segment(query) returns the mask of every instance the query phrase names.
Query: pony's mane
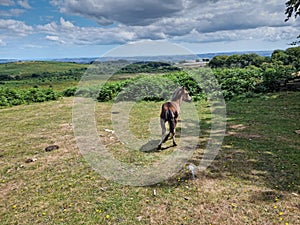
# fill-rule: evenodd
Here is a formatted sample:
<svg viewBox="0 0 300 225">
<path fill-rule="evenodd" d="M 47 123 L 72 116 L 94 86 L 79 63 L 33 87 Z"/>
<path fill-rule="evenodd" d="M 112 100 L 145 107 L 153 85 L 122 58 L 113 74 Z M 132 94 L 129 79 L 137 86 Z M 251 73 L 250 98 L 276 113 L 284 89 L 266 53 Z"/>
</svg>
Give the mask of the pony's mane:
<svg viewBox="0 0 300 225">
<path fill-rule="evenodd" d="M 181 91 L 183 87 L 178 87 L 174 92 L 172 96 L 172 97 L 171 101 L 175 101 L 179 99 L 181 96 L 180 97 Z"/>
</svg>

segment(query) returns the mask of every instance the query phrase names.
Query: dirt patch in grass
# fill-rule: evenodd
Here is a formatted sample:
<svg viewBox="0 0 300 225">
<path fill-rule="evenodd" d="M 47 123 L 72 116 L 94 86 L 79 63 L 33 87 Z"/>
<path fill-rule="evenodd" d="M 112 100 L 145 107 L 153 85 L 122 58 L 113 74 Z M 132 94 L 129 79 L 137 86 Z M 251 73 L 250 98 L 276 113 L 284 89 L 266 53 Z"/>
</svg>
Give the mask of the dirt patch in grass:
<svg viewBox="0 0 300 225">
<path fill-rule="evenodd" d="M 228 129 L 226 133 L 227 136 L 234 136 L 238 138 L 255 139 L 262 139 L 263 137 L 263 135 L 259 134 L 255 134 L 247 133 L 247 126 L 246 126 L 242 124 L 230 124 L 230 123 L 227 125 Z"/>
<path fill-rule="evenodd" d="M 6 198 L 7 195 L 9 195 L 9 193 L 16 190 L 20 188 L 21 185 L 22 187 L 22 182 L 16 183 L 18 182 L 9 182 L 9 183 L 5 180 L 4 179 L 0 182 L 4 185 L 3 186 L 1 190 L 0 196 L 2 200 L 3 199 Z"/>
</svg>

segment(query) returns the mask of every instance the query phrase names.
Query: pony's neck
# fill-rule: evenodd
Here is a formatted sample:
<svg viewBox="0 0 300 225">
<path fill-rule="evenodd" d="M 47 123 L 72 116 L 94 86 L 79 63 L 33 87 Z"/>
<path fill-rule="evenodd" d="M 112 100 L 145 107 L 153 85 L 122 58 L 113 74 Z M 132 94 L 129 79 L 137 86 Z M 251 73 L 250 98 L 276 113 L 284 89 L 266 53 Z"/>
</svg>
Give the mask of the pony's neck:
<svg viewBox="0 0 300 225">
<path fill-rule="evenodd" d="M 181 92 L 181 88 L 178 88 L 174 93 L 172 97 L 171 102 L 176 108 L 178 112 L 180 111 L 180 107 L 183 101 L 183 97 Z"/>
<path fill-rule="evenodd" d="M 181 97 L 177 99 L 172 99 L 172 102 L 179 106 L 180 107 L 183 101 L 182 97 Z"/>
<path fill-rule="evenodd" d="M 181 98 L 171 100 L 171 103 L 175 106 L 177 111 L 178 111 L 179 114 L 180 111 L 180 107 L 182 103 L 183 99 L 182 101 L 182 97 L 179 97 Z"/>
</svg>

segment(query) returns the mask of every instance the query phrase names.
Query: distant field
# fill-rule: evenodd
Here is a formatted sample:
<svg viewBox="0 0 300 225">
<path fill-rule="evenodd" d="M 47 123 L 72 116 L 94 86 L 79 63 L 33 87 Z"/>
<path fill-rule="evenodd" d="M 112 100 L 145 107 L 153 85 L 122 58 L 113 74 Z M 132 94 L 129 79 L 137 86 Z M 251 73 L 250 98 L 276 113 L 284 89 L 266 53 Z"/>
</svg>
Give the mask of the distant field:
<svg viewBox="0 0 300 225">
<path fill-rule="evenodd" d="M 34 61 L 30 62 L 14 62 L 10 63 L 0 64 L 0 75 L 9 75 L 14 77 L 16 76 L 20 76 L 20 78 L 34 74 L 55 73 L 61 73 L 76 69 L 82 69 L 87 68 L 87 65 L 83 64 L 79 64 L 66 62 L 61 62 L 41 61 Z"/>
<path fill-rule="evenodd" d="M 62 62 L 40 61 L 32 61 L 30 62 L 15 62 L 0 64 L 0 87 L 4 87 L 22 89 L 26 89 L 34 87 L 47 88 L 51 88 L 56 91 L 60 92 L 72 87 L 76 87 L 82 76 L 86 73 L 87 69 L 92 69 L 98 65 L 70 63 L 72 62 Z M 110 80 L 121 80 L 128 79 L 134 76 L 138 76 L 144 74 L 162 74 L 163 72 L 178 71 L 179 68 L 171 66 L 170 64 L 157 62 L 152 62 L 150 63 L 145 63 L 129 64 L 114 75 Z M 114 71 L 113 63 L 112 65 L 108 63 L 104 67 L 109 71 Z M 109 70 L 111 66 L 113 69 Z"/>
<path fill-rule="evenodd" d="M 78 83 L 81 77 L 85 72 L 88 65 L 72 63 L 64 62 L 37 61 L 36 61 L 30 62 L 17 62 L 2 64 L 0 64 L 0 87 L 4 87 L 18 89 L 26 89 L 39 87 L 40 88 L 50 88 L 56 91 L 62 91 L 70 87 L 77 86 Z"/>
</svg>

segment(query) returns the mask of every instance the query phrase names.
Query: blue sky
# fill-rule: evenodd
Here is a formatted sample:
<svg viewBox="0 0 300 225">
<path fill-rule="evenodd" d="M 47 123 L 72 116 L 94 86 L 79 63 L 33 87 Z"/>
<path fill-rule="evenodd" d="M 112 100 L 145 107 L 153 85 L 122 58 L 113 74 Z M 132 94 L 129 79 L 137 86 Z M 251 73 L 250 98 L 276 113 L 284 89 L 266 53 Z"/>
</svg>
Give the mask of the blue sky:
<svg viewBox="0 0 300 225">
<path fill-rule="evenodd" d="M 285 49 L 289 47 L 289 43 L 295 40 L 299 33 L 299 21 L 292 19 L 288 22 L 284 22 L 285 17 L 284 13 L 285 7 L 284 1 L 280 0 L 166 0 L 74 0 L 0 0 L 0 58 L 33 59 L 61 58 L 66 57 L 100 57 L 108 51 L 124 44 L 151 40 L 156 41 L 166 41 L 178 44 L 189 49 L 195 53 Z"/>
</svg>

